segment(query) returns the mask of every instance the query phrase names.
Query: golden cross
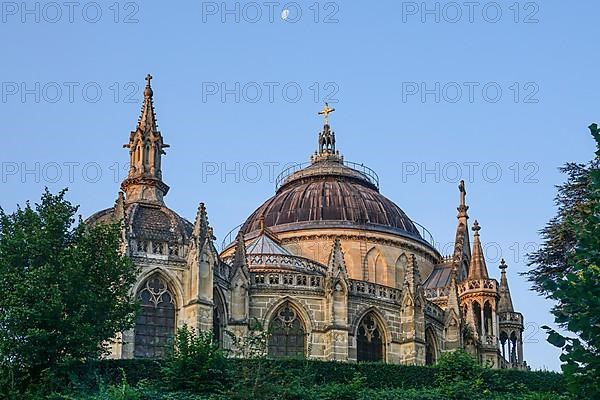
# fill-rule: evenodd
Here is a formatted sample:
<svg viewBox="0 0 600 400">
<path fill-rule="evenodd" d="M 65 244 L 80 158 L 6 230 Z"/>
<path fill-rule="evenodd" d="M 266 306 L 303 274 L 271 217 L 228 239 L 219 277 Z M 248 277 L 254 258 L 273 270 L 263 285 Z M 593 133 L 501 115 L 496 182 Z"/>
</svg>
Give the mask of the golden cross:
<svg viewBox="0 0 600 400">
<path fill-rule="evenodd" d="M 324 124 L 327 125 L 328 125 L 328 118 L 329 114 L 335 111 L 335 108 L 331 108 L 329 107 L 327 102 L 326 102 L 324 107 L 323 110 L 318 113 L 318 115 L 324 115 Z"/>
</svg>

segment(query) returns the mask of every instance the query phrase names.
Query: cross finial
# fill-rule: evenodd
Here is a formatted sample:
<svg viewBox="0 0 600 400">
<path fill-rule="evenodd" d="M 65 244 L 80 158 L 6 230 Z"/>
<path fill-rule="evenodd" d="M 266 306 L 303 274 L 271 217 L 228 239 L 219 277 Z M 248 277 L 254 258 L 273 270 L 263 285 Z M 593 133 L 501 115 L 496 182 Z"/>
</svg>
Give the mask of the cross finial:
<svg viewBox="0 0 600 400">
<path fill-rule="evenodd" d="M 328 118 L 329 114 L 335 111 L 335 108 L 330 108 L 327 102 L 326 101 L 324 108 L 317 114 L 319 115 L 323 115 L 324 117 L 324 124 L 327 125 L 328 125 Z"/>
<path fill-rule="evenodd" d="M 153 95 L 153 91 L 151 87 L 151 81 L 153 78 L 154 77 L 150 74 L 146 74 L 148 75 L 144 78 L 147 82 L 146 87 L 144 91 L 144 96 L 147 98 L 151 98 Z"/>
</svg>

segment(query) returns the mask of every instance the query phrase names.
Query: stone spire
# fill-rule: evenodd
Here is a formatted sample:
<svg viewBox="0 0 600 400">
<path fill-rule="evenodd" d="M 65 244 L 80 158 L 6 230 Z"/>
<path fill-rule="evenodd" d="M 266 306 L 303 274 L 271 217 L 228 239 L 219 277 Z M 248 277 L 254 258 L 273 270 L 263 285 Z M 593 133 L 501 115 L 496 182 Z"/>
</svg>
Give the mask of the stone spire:
<svg viewBox="0 0 600 400">
<path fill-rule="evenodd" d="M 240 230 L 236 238 L 235 251 L 233 260 L 232 265 L 234 272 L 238 269 L 242 269 L 243 271 L 247 271 L 248 267 L 247 259 L 247 255 L 244 236 L 244 233 Z"/>
<path fill-rule="evenodd" d="M 199 249 L 203 246 L 207 239 L 212 240 L 212 229 L 209 224 L 206 208 L 204 203 L 200 203 L 198 208 L 192 233 L 192 240 L 196 245 Z"/>
<path fill-rule="evenodd" d="M 416 293 L 418 288 L 421 284 L 421 278 L 419 268 L 414 254 L 410 254 L 409 261 L 406 270 L 404 282 L 404 286 L 409 288 L 411 293 Z"/>
<path fill-rule="evenodd" d="M 347 272 L 344 255 L 341 244 L 340 238 L 336 237 L 333 244 L 331 253 L 329 259 L 328 265 L 329 269 L 329 274 L 333 277 L 347 279 Z"/>
<path fill-rule="evenodd" d="M 323 131 L 319 132 L 318 145 L 318 151 L 312 156 L 311 160 L 312 162 L 327 161 L 334 161 L 339 162 L 344 160 L 336 149 L 336 143 L 335 132 L 331 130 L 329 123 L 329 114 L 335 111 L 335 108 L 330 108 L 327 102 L 324 107 L 318 114 L 324 116 L 324 124 Z"/>
<path fill-rule="evenodd" d="M 514 312 L 514 309 L 511 297 L 507 279 L 506 272 L 507 266 L 503 258 L 499 267 L 501 271 L 501 280 L 499 290 L 499 299 L 497 309 L 498 313 L 505 312 Z"/>
<path fill-rule="evenodd" d="M 489 277 L 482 248 L 480 240 L 480 236 L 479 232 L 481 228 L 476 219 L 472 228 L 474 232 L 474 238 L 473 251 L 468 274 L 468 279 L 472 280 L 483 279 L 488 279 Z"/>
<path fill-rule="evenodd" d="M 455 245 L 452 260 L 452 268 L 458 272 L 457 280 L 460 280 L 462 270 L 466 271 L 471 259 L 470 246 L 468 227 L 468 216 L 467 211 L 469 207 L 466 204 L 466 192 L 464 180 L 461 180 L 459 185 L 460 199 L 457 218 L 458 218 L 458 224 L 455 239 Z"/>
<path fill-rule="evenodd" d="M 131 132 L 129 142 L 123 146 L 129 149 L 130 157 L 130 165 L 128 177 L 123 182 L 121 188 L 126 194 L 127 203 L 142 202 L 164 204 L 163 197 L 167 194 L 169 187 L 162 180 L 161 158 L 165 153 L 164 149 L 169 147 L 163 140 L 161 133 L 157 128 L 156 117 L 153 102 L 153 91 L 151 87 L 151 74 L 146 77 L 147 83 L 144 92 L 144 99 L 136 130 Z"/>
</svg>

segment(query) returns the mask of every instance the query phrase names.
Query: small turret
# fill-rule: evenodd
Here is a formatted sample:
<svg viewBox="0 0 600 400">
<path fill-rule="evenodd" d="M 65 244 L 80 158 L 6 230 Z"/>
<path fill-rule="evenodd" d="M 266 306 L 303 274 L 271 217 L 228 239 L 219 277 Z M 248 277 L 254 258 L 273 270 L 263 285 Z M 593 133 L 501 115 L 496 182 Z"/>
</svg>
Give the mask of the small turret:
<svg viewBox="0 0 600 400">
<path fill-rule="evenodd" d="M 130 166 L 128 176 L 122 183 L 121 188 L 126 194 L 127 203 L 139 202 L 154 203 L 164 205 L 163 198 L 168 192 L 169 188 L 162 180 L 162 169 L 161 158 L 165 153 L 164 149 L 170 146 L 164 143 L 160 130 L 158 131 L 153 102 L 153 91 L 151 87 L 152 76 L 148 74 L 146 87 L 144 91 L 144 100 L 136 130 L 131 132 L 129 142 L 122 147 L 129 148 L 130 156 Z"/>
</svg>

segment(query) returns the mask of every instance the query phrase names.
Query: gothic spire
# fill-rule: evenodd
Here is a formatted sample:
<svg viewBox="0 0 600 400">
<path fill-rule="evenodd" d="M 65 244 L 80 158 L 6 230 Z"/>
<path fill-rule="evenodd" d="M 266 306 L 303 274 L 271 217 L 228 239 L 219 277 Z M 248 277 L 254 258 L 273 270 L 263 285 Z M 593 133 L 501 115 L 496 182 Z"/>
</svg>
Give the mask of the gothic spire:
<svg viewBox="0 0 600 400">
<path fill-rule="evenodd" d="M 335 132 L 331 130 L 329 123 L 329 114 L 335 111 L 335 108 L 330 108 L 327 102 L 324 107 L 317 115 L 324 115 L 324 125 L 323 130 L 319 133 L 318 144 L 318 151 L 311 157 L 312 162 L 327 161 L 335 161 L 339 162 L 343 160 L 336 148 L 336 143 Z"/>
<path fill-rule="evenodd" d="M 148 74 L 146 78 L 147 83 L 144 92 L 144 99 L 136 130 L 131 132 L 129 142 L 123 146 L 129 149 L 130 155 L 130 166 L 128 176 L 122 184 L 122 188 L 126 193 L 126 199 L 128 203 L 135 202 L 145 202 L 163 204 L 163 198 L 170 188 L 162 181 L 162 171 L 161 158 L 165 153 L 164 149 L 169 147 L 163 140 L 161 133 L 157 128 L 156 117 L 153 102 L 153 91 L 151 85 L 152 76 Z"/>
<path fill-rule="evenodd" d="M 236 238 L 235 250 L 233 264 L 234 268 L 238 267 L 247 266 L 247 257 L 244 234 L 240 229 Z"/>
<path fill-rule="evenodd" d="M 468 274 L 468 279 L 472 280 L 483 279 L 488 279 L 489 277 L 482 248 L 480 240 L 480 236 L 479 232 L 481 228 L 477 220 L 475 220 L 472 229 L 474 232 L 474 238 L 473 251 Z"/>
<path fill-rule="evenodd" d="M 411 293 L 416 293 L 417 289 L 421 284 L 421 278 L 419 268 L 414 254 L 410 254 L 409 261 L 406 270 L 404 282 L 404 285 L 409 288 Z"/>
<path fill-rule="evenodd" d="M 192 234 L 193 240 L 196 244 L 198 248 L 201 248 L 209 236 L 212 240 L 212 230 L 209 224 L 206 208 L 204 203 L 200 203 L 197 212 L 194 225 Z"/>
<path fill-rule="evenodd" d="M 247 257 L 247 253 L 245 243 L 245 239 L 243 231 L 240 230 L 236 236 L 235 249 L 234 257 L 232 263 L 232 278 L 240 269 L 247 278 L 249 275 Z"/>
<path fill-rule="evenodd" d="M 345 262 L 344 255 L 341 244 L 340 238 L 336 237 L 333 244 L 329 259 L 328 265 L 330 274 L 335 277 L 340 277 L 341 274 L 345 279 L 347 276 L 347 272 Z"/>
<path fill-rule="evenodd" d="M 455 243 L 453 255 L 453 269 L 459 271 L 458 278 L 459 280 L 461 276 L 460 271 L 464 269 L 465 271 L 470 261 L 471 254 L 470 251 L 470 247 L 468 227 L 468 216 L 467 211 L 469 207 L 466 204 L 466 192 L 464 180 L 461 180 L 459 185 L 460 199 L 457 218 L 458 218 L 458 224 L 455 239 Z"/>
<path fill-rule="evenodd" d="M 501 280 L 499 290 L 499 299 L 497 307 L 497 312 L 514 312 L 514 309 L 511 297 L 507 279 L 506 272 L 507 266 L 503 258 L 499 267 L 501 271 Z"/>
</svg>

